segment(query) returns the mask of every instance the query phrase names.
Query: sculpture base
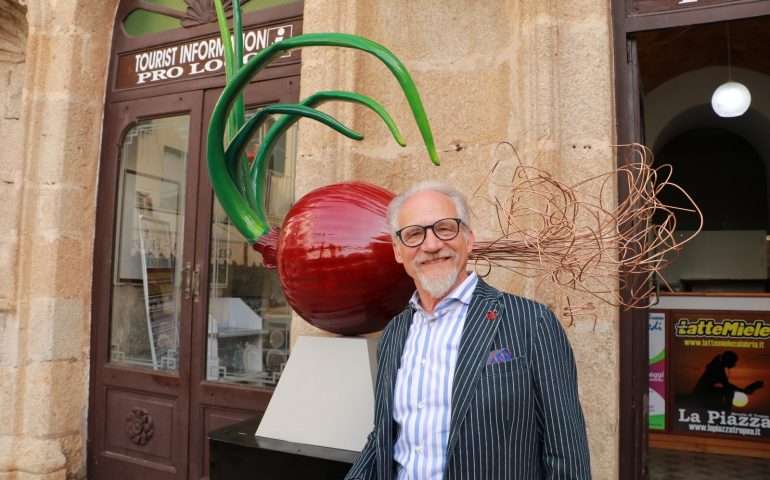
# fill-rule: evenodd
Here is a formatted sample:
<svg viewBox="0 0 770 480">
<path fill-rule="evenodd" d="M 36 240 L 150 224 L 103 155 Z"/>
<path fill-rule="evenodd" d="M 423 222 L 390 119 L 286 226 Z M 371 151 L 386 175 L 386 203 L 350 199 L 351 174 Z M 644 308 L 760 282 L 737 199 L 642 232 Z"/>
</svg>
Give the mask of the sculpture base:
<svg viewBox="0 0 770 480">
<path fill-rule="evenodd" d="M 346 475 L 358 453 L 276 440 L 256 438 L 254 434 L 263 416 L 258 416 L 251 419 L 209 433 L 210 461 L 209 479 L 214 480 L 225 480 L 258 478 L 273 479 L 340 480 Z"/>
<path fill-rule="evenodd" d="M 356 452 L 362 449 L 374 424 L 374 381 L 376 369 L 376 351 L 377 339 L 357 337 L 325 337 L 301 336 L 295 344 L 283 373 L 256 433 L 258 437 Z"/>
</svg>

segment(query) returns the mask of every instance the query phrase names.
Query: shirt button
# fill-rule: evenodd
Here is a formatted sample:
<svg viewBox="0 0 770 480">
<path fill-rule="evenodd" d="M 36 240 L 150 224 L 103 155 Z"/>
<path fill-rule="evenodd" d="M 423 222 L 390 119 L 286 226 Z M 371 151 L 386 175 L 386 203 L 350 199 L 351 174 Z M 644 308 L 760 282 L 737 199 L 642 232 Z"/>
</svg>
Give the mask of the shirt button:
<svg viewBox="0 0 770 480">
<path fill-rule="evenodd" d="M 418 402 L 417 407 L 418 409 L 422 409 L 424 406 L 425 405 L 421 402 Z"/>
<path fill-rule="evenodd" d="M 427 364 L 427 361 L 424 357 L 421 361 L 421 363 L 423 366 Z"/>
<path fill-rule="evenodd" d="M 422 447 L 420 446 L 416 446 L 415 451 L 417 454 L 421 454 L 422 452 Z"/>
</svg>

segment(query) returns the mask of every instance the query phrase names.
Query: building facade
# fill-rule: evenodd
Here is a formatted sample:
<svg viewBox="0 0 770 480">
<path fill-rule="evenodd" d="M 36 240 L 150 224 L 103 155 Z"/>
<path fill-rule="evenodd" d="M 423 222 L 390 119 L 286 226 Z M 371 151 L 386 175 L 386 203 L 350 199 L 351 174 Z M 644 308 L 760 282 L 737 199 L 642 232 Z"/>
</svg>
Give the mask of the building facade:
<svg viewBox="0 0 770 480">
<path fill-rule="evenodd" d="M 225 81 L 214 54 L 203 53 L 217 33 L 209 2 L 165 0 L 0 0 L 0 187 L 2 202 L 0 241 L 0 423 L 0 478 L 204 478 L 208 473 L 206 432 L 264 411 L 291 344 L 300 334 L 325 335 L 289 312 L 273 278 L 260 267 L 260 260 L 233 232 L 212 197 L 203 155 L 208 117 Z M 422 179 L 443 180 L 469 194 L 491 186 L 484 181 L 508 141 L 521 157 L 568 183 L 612 170 L 619 163 L 616 143 L 642 139 L 634 130 L 633 76 L 626 67 L 626 41 L 639 29 L 653 29 L 631 18 L 637 2 L 535 0 L 470 2 L 320 0 L 251 2 L 244 2 L 246 31 L 253 33 L 253 45 L 302 32 L 345 32 L 366 36 L 390 48 L 409 68 L 425 103 L 443 165 L 431 166 L 402 93 L 385 67 L 363 53 L 318 47 L 282 58 L 246 91 L 246 107 L 299 99 L 324 89 L 365 93 L 387 107 L 409 143 L 401 149 L 372 112 L 349 104 L 330 104 L 322 109 L 366 137 L 359 143 L 305 120 L 285 138 L 271 164 L 271 220 L 278 225 L 295 199 L 318 187 L 346 180 L 367 181 L 397 192 Z M 616 307 L 598 305 L 593 316 L 561 318 L 575 353 L 595 479 L 626 478 L 644 465 L 646 369 L 646 317 L 621 313 Z M 559 291 L 504 271 L 493 271 L 489 281 L 498 288 L 537 298 L 559 312 L 569 301 Z M 696 20 L 676 20 L 676 25 L 712 21 L 702 15 L 758 16 L 769 2 L 745 2 L 733 13 L 694 5 Z M 161 317 L 151 311 L 151 283 L 165 279 L 174 293 Z M 254 318 L 245 324 L 222 324 L 221 318 Z M 159 60 L 158 50 L 180 58 Z M 657 11 L 681 8 L 663 4 Z"/>
</svg>

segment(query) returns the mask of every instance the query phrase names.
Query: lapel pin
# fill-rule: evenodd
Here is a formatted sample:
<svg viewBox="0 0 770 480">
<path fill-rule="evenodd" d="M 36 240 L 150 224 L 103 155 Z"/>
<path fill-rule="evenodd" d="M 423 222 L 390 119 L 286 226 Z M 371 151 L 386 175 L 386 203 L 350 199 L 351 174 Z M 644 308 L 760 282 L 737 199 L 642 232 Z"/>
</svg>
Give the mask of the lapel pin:
<svg viewBox="0 0 770 480">
<path fill-rule="evenodd" d="M 491 310 L 487 312 L 486 319 L 492 321 L 490 320 L 495 320 L 497 316 L 497 310 Z"/>
</svg>

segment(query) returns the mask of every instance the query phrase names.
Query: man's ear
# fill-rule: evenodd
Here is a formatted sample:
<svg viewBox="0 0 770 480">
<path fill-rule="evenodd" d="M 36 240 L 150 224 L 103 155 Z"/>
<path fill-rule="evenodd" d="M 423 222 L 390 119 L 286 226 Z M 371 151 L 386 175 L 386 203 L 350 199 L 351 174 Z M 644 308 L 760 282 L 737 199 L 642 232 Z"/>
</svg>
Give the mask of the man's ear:
<svg viewBox="0 0 770 480">
<path fill-rule="evenodd" d="M 467 241 L 467 251 L 469 255 L 473 249 L 475 240 L 475 233 L 472 229 L 467 229 L 467 233 L 466 237 Z"/>
<path fill-rule="evenodd" d="M 393 246 L 395 260 L 400 264 L 403 264 L 403 260 L 401 256 L 399 247 L 395 239 L 392 243 L 392 248 Z"/>
</svg>

